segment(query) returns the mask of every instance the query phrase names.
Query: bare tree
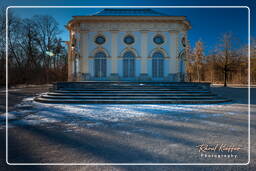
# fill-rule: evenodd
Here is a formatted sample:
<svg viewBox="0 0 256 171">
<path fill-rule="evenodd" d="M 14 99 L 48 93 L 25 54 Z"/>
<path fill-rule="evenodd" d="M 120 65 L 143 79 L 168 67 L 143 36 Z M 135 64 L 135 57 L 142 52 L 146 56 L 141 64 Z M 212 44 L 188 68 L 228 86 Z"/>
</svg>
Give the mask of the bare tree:
<svg viewBox="0 0 256 171">
<path fill-rule="evenodd" d="M 210 54 L 206 56 L 205 57 L 205 63 L 203 64 L 203 68 L 205 68 L 205 76 L 206 74 L 205 80 L 206 82 L 206 80 L 212 83 L 214 83 L 216 78 L 215 79 L 216 67 L 216 62 L 215 64 L 216 59 L 216 55 L 214 54 Z"/>
<path fill-rule="evenodd" d="M 39 50 L 41 55 L 40 56 L 45 69 L 46 76 L 46 80 L 48 83 L 49 79 L 49 70 L 52 65 L 52 60 L 53 55 L 48 55 L 50 54 L 48 53 L 53 54 L 58 38 L 56 37 L 60 34 L 60 30 L 59 30 L 57 21 L 51 16 L 43 15 L 35 15 L 32 19 L 35 25 L 37 32 L 38 36 L 37 43 L 39 47 Z"/>
<path fill-rule="evenodd" d="M 5 36 L 6 36 L 5 33 L 6 33 L 5 26 L 6 25 L 5 20 L 5 10 L 6 9 L 2 8 L 0 10 L 0 85 L 4 85 L 5 81 L 5 41 L 6 43 Z"/>
<path fill-rule="evenodd" d="M 22 74 L 23 72 L 25 62 L 26 58 L 24 54 L 24 52 L 21 46 L 20 45 L 20 41 L 23 37 L 21 33 L 22 31 L 22 20 L 13 13 L 10 11 L 9 10 L 8 17 L 8 31 L 7 29 L 8 37 L 8 63 L 9 79 L 8 81 L 10 85 L 16 80 L 20 81 L 24 81 L 25 79 L 25 74 Z"/>
<path fill-rule="evenodd" d="M 217 55 L 216 61 L 220 69 L 222 70 L 224 78 L 224 84 L 225 88 L 227 86 L 228 74 L 234 70 L 235 70 L 236 64 L 240 63 L 241 58 L 241 54 L 239 54 L 238 48 L 239 40 L 234 37 L 233 37 L 231 33 L 226 33 L 221 37 L 219 47 L 219 51 Z"/>
<path fill-rule="evenodd" d="M 44 83 L 50 81 L 62 81 L 66 80 L 67 74 L 67 52 L 66 47 L 62 40 L 57 36 L 60 32 L 58 25 L 55 19 L 51 16 L 40 16 L 38 15 L 31 18 L 22 19 L 18 17 L 11 11 L 9 11 L 8 18 L 8 59 L 9 85 L 21 83 Z M 5 9 L 2 9 L 0 15 L 0 34 L 1 32 L 0 41 L 0 65 L 1 63 L 0 72 L 0 84 L 3 85 L 5 84 L 5 71 L 5 66 Z M 47 52 L 49 52 L 54 55 L 48 55 Z"/>
<path fill-rule="evenodd" d="M 203 63 L 204 54 L 203 50 L 204 52 L 203 48 L 203 44 L 200 40 L 196 42 L 196 45 L 194 49 L 194 57 L 196 70 L 197 76 L 197 81 L 200 82 L 201 78 L 201 71 Z"/>
<path fill-rule="evenodd" d="M 250 57 L 251 61 L 250 69 L 251 73 L 250 73 L 251 75 L 251 79 L 252 83 L 254 83 L 255 85 L 256 81 L 256 40 L 255 38 L 251 38 L 251 46 L 250 53 L 251 53 L 250 55 L 251 59 Z"/>
</svg>

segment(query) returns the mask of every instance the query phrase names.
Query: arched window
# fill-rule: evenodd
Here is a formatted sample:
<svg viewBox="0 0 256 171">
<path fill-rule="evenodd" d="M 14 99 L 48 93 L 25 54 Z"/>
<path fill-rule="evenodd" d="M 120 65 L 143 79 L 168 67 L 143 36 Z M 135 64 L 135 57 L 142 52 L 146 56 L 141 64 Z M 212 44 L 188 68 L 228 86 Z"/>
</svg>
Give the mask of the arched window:
<svg viewBox="0 0 256 171">
<path fill-rule="evenodd" d="M 105 78 L 106 76 L 107 69 L 106 64 L 107 60 L 106 58 L 106 54 L 103 52 L 97 52 L 94 57 L 94 73 L 96 78 Z"/>
<path fill-rule="evenodd" d="M 162 52 L 156 51 L 158 52 L 153 53 L 152 58 L 152 77 L 155 78 L 163 78 L 164 76 L 164 54 L 163 56 Z"/>
<path fill-rule="evenodd" d="M 133 52 L 129 51 L 128 51 L 124 53 L 123 58 L 123 76 L 126 78 L 130 78 L 135 77 L 135 56 Z"/>
</svg>

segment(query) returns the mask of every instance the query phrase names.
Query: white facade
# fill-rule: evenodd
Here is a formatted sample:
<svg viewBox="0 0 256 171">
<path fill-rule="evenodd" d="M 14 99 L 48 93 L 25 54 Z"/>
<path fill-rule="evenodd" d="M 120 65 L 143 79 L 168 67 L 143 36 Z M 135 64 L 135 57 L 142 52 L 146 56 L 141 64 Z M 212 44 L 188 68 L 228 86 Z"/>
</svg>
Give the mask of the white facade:
<svg viewBox="0 0 256 171">
<path fill-rule="evenodd" d="M 114 16 L 107 15 L 101 16 L 96 15 L 88 16 L 76 16 L 68 23 L 67 27 L 70 32 L 68 67 L 68 81 L 102 80 L 152 81 L 184 81 L 185 69 L 185 49 L 187 37 L 187 31 L 191 27 L 185 17 L 163 16 L 134 16 L 130 16 L 121 16 L 123 15 Z M 131 8 L 130 12 L 134 11 Z"/>
</svg>

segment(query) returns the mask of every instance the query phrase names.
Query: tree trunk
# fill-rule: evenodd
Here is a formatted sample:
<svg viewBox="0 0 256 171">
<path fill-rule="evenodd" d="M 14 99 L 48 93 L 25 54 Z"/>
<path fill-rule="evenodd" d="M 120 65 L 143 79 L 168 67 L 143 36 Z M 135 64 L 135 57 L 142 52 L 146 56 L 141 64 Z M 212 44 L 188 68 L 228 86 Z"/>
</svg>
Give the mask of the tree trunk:
<svg viewBox="0 0 256 171">
<path fill-rule="evenodd" d="M 224 87 L 227 87 L 227 66 L 225 64 L 224 71 Z"/>
<path fill-rule="evenodd" d="M 200 76 L 199 67 L 197 67 L 197 79 L 199 83 L 200 81 Z"/>
</svg>

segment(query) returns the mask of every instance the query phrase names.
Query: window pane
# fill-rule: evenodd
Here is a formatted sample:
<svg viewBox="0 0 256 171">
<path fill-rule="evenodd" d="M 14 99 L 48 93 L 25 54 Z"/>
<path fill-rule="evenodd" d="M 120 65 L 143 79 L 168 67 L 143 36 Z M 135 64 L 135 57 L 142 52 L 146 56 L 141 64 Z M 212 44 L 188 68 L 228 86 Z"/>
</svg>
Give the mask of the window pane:
<svg viewBox="0 0 256 171">
<path fill-rule="evenodd" d="M 94 63 L 95 77 L 99 78 L 106 77 L 106 70 L 107 72 L 106 63 L 106 54 L 103 52 L 97 52 L 95 55 Z"/>
<path fill-rule="evenodd" d="M 164 55 L 160 52 L 156 52 L 153 54 L 152 65 L 152 74 L 153 78 L 163 78 L 164 76 Z"/>
<path fill-rule="evenodd" d="M 124 55 L 123 56 L 123 73 L 124 77 L 128 78 L 131 77 L 135 77 L 135 56 L 133 52 L 129 51 L 127 53 L 126 51 Z"/>
</svg>

